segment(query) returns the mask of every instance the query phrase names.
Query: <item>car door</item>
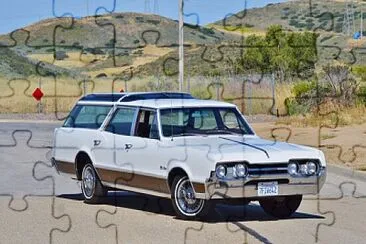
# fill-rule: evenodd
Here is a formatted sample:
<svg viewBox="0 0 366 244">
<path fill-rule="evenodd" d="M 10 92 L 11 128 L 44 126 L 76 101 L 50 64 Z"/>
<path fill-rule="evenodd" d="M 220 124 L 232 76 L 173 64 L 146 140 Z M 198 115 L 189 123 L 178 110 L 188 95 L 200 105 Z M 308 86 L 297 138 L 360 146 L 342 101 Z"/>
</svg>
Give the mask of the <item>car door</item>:
<svg viewBox="0 0 366 244">
<path fill-rule="evenodd" d="M 129 184 L 131 186 L 147 190 L 151 190 L 156 192 L 165 193 L 169 192 L 164 169 L 162 166 L 166 160 L 163 158 L 169 156 L 166 154 L 159 154 L 161 145 L 158 127 L 158 119 L 156 110 L 147 108 L 140 108 L 136 119 L 133 134 L 128 143 L 128 149 L 123 153 L 118 153 L 117 158 L 122 157 L 132 165 L 134 170 L 133 175 Z"/>
<path fill-rule="evenodd" d="M 109 151 L 111 154 L 103 164 L 98 171 L 99 175 L 103 181 L 113 184 L 115 184 L 121 181 L 128 180 L 133 171 L 134 171 L 133 166 L 129 160 L 127 154 L 131 140 L 131 136 L 135 119 L 138 111 L 136 107 L 130 107 L 118 106 L 115 110 L 109 121 L 105 126 L 105 130 L 101 132 L 103 139 L 101 145 L 104 151 Z"/>
</svg>

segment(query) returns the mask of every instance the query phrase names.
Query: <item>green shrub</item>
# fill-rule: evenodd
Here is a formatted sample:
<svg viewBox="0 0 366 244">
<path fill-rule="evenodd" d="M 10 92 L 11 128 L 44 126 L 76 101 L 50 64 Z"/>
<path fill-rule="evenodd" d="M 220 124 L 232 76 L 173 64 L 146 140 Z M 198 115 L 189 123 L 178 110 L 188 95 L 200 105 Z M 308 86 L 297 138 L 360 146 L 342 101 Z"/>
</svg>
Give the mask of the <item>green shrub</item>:
<svg viewBox="0 0 366 244">
<path fill-rule="evenodd" d="M 342 33 L 343 29 L 343 24 L 341 23 L 337 23 L 334 27 L 334 31 L 338 33 Z"/>
<path fill-rule="evenodd" d="M 300 97 L 305 94 L 309 92 L 314 89 L 316 89 L 316 85 L 315 81 L 301 81 L 297 83 L 293 86 L 293 87 L 291 91 L 294 95 L 296 98 Z"/>
<path fill-rule="evenodd" d="M 288 115 L 292 115 L 305 114 L 310 112 L 311 110 L 311 106 L 307 104 L 299 102 L 297 99 L 289 99 L 286 104 Z"/>
<path fill-rule="evenodd" d="M 55 59 L 58 60 L 64 60 L 64 59 L 69 57 L 66 53 L 65 51 L 56 51 L 55 55 Z"/>
<path fill-rule="evenodd" d="M 358 90 L 356 94 L 357 96 L 356 102 L 361 105 L 366 105 L 366 84 L 365 82 L 361 82 L 361 85 Z M 365 85 L 362 85 L 363 84 Z"/>
<path fill-rule="evenodd" d="M 308 24 L 304 24 L 306 25 L 306 29 L 308 30 L 312 30 L 312 28 L 316 25 L 313 23 L 306 23 Z"/>
<path fill-rule="evenodd" d="M 203 34 L 208 35 L 214 35 L 215 34 L 214 30 L 208 28 L 202 27 L 200 30 Z"/>
<path fill-rule="evenodd" d="M 136 16 L 138 17 L 135 17 L 136 22 L 139 23 L 143 23 L 144 22 L 144 18 L 140 16 Z"/>
<path fill-rule="evenodd" d="M 289 24 L 291 26 L 297 26 L 298 25 L 298 21 L 293 19 L 290 19 Z"/>
<path fill-rule="evenodd" d="M 248 28 L 252 28 L 255 26 L 252 24 L 246 23 L 245 22 L 244 27 Z"/>
<path fill-rule="evenodd" d="M 146 22 L 151 24 L 156 25 L 160 24 L 160 20 L 147 20 Z"/>
</svg>

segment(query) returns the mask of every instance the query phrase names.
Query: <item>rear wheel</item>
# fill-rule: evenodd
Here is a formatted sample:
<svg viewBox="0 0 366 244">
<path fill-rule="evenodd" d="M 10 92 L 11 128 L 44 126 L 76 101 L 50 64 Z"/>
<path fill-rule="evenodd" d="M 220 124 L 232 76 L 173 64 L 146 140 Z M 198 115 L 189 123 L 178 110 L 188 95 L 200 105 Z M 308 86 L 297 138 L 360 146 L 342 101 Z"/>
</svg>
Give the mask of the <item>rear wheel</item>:
<svg viewBox="0 0 366 244">
<path fill-rule="evenodd" d="M 211 202 L 207 200 L 202 199 L 198 199 L 195 197 L 195 193 L 192 185 L 187 176 L 176 176 L 173 181 L 171 188 L 171 196 L 173 207 L 178 217 L 182 219 L 186 219 L 191 220 L 205 217 L 208 213 L 211 207 Z"/>
<path fill-rule="evenodd" d="M 264 211 L 268 214 L 278 218 L 285 218 L 290 216 L 294 213 L 295 213 L 299 206 L 300 206 L 302 199 L 302 195 L 294 195 L 292 196 L 284 196 L 269 198 L 261 200 L 259 200 L 259 202 Z"/>
<path fill-rule="evenodd" d="M 101 201 L 103 197 L 107 196 L 107 190 L 101 183 L 92 164 L 89 163 L 84 166 L 82 173 L 82 177 L 81 188 L 84 198 L 84 201 L 88 203 L 97 203 Z"/>
</svg>

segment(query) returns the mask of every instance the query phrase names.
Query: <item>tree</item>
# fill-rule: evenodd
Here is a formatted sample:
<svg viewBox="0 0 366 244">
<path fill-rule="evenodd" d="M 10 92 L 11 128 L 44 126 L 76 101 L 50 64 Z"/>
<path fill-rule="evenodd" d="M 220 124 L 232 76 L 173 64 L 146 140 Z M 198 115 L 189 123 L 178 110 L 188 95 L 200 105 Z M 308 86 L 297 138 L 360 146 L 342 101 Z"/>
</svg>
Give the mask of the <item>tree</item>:
<svg viewBox="0 0 366 244">
<path fill-rule="evenodd" d="M 284 32 L 281 25 L 274 25 L 269 27 L 265 36 L 264 37 L 254 35 L 248 36 L 245 43 L 246 45 L 246 49 L 242 59 L 237 60 L 236 65 L 241 66 L 240 70 L 244 72 L 252 70 L 263 73 L 274 73 L 281 82 L 288 80 L 290 78 L 298 77 L 302 78 L 312 76 L 315 68 L 315 63 L 317 60 L 317 53 L 316 44 L 317 34 L 308 32 L 300 33 Z"/>
<path fill-rule="evenodd" d="M 341 104 L 348 105 L 352 105 L 355 100 L 356 96 L 356 92 L 358 87 L 358 83 L 354 78 L 348 66 L 338 64 L 334 65 L 328 64 L 322 68 L 324 75 L 324 80 L 329 87 L 331 92 L 329 95 L 331 97 L 336 97 L 340 99 Z"/>
</svg>

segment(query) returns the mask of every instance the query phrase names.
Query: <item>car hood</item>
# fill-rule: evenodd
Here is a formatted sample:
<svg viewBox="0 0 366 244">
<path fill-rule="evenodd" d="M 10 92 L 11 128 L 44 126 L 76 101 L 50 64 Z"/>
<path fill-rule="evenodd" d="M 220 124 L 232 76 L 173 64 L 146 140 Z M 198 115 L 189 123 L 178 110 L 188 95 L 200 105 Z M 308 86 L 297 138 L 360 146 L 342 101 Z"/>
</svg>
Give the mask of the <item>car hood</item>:
<svg viewBox="0 0 366 244">
<path fill-rule="evenodd" d="M 250 163 L 274 163 L 287 162 L 291 159 L 319 159 L 323 161 L 324 154 L 320 150 L 305 146 L 283 142 L 273 141 L 262 139 L 257 136 L 245 136 L 224 135 L 220 136 L 194 137 L 188 137 L 184 138 L 184 145 L 193 150 L 205 151 L 209 159 L 215 162 L 246 161 Z"/>
</svg>

